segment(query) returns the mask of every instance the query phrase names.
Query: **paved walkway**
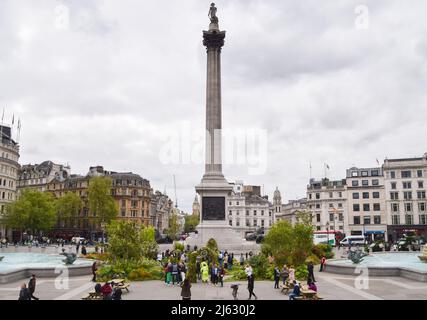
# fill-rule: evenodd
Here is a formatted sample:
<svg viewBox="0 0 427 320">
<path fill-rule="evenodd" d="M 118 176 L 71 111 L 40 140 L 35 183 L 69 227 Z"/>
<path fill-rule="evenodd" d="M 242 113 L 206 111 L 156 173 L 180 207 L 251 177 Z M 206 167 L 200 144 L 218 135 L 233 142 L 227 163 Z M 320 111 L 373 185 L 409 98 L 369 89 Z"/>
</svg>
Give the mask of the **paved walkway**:
<svg viewBox="0 0 427 320">
<path fill-rule="evenodd" d="M 404 299 L 427 300 L 427 284 L 396 277 L 385 278 L 377 277 L 369 279 L 368 289 L 356 289 L 355 282 L 359 283 L 355 277 L 322 273 L 316 273 L 319 295 L 326 300 L 400 300 Z M 44 300 L 79 300 L 89 292 L 93 290 L 94 284 L 90 281 L 90 277 L 69 278 L 68 284 L 54 279 L 39 279 L 37 285 L 36 296 Z M 123 300 L 175 300 L 180 299 L 180 287 L 166 286 L 162 281 L 149 281 L 145 282 L 132 282 L 129 293 L 123 293 Z M 225 282 L 223 288 L 213 286 L 209 284 L 193 284 L 192 295 L 194 300 L 232 300 L 230 282 Z M 254 290 L 260 300 L 287 300 L 288 297 L 280 293 L 280 290 L 273 289 L 273 282 L 265 281 L 256 281 Z M 0 300 L 16 300 L 19 293 L 19 287 L 25 281 L 19 281 L 5 285 L 0 285 Z M 239 299 L 247 299 L 248 295 L 245 282 L 231 282 L 241 284 L 239 291 Z"/>
</svg>

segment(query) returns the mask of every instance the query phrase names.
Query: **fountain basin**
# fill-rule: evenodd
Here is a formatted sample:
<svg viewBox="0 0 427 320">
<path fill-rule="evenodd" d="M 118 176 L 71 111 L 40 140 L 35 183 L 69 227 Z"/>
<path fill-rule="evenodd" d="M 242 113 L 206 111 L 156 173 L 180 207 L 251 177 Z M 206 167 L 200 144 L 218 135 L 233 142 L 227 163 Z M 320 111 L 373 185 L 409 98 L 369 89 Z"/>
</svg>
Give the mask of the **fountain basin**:
<svg viewBox="0 0 427 320">
<path fill-rule="evenodd" d="M 0 284 L 9 283 L 28 278 L 33 274 L 41 278 L 47 277 L 54 278 L 59 276 L 65 272 L 67 272 L 69 276 L 79 276 L 92 274 L 91 268 L 93 261 L 82 259 L 77 259 L 73 265 L 67 266 L 63 263 L 64 256 L 57 254 L 29 253 L 2 253 L 3 259 L 0 263 Z"/>
<path fill-rule="evenodd" d="M 427 264 L 418 258 L 420 252 L 380 252 L 367 255 L 362 262 L 358 264 L 353 264 L 353 262 L 347 259 L 338 259 L 328 260 L 326 265 L 325 272 L 349 275 L 359 275 L 361 272 L 360 268 L 367 268 L 369 272 L 369 276 L 389 276 L 387 277 L 398 276 L 422 282 L 427 282 Z"/>
</svg>

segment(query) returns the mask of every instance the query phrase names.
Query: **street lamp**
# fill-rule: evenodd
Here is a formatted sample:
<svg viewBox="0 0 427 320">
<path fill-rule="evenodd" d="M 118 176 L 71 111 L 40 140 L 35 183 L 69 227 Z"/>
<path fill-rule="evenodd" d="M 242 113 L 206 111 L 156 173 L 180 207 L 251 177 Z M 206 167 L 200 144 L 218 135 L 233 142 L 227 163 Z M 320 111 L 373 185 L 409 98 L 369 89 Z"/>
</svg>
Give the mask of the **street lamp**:
<svg viewBox="0 0 427 320">
<path fill-rule="evenodd" d="M 330 242 L 329 237 L 330 239 L 329 234 L 329 226 L 330 224 L 328 220 L 326 224 L 327 230 L 327 234 L 328 244 L 329 246 Z"/>
</svg>

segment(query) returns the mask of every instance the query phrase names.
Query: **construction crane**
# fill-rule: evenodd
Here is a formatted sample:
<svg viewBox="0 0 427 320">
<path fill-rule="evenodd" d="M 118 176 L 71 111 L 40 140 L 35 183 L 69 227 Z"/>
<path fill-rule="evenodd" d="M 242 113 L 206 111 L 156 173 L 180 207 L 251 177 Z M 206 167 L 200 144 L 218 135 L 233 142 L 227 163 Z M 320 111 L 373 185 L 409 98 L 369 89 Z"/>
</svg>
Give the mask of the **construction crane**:
<svg viewBox="0 0 427 320">
<path fill-rule="evenodd" d="M 178 208 L 177 192 L 176 191 L 176 179 L 175 175 L 173 175 L 174 183 L 175 199 L 175 207 Z"/>
</svg>

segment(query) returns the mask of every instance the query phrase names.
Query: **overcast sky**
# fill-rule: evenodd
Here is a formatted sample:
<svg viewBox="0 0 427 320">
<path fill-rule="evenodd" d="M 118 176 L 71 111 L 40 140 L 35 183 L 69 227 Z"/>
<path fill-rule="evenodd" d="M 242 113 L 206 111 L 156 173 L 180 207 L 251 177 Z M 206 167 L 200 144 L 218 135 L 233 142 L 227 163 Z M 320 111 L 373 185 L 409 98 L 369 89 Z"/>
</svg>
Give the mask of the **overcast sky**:
<svg viewBox="0 0 427 320">
<path fill-rule="evenodd" d="M 277 185 L 285 200 L 303 197 L 310 177 L 309 165 L 311 161 L 313 177 L 320 178 L 324 175 L 324 162 L 330 166 L 329 178 L 344 178 L 346 169 L 352 166 L 366 167 L 375 166 L 385 158 L 421 156 L 426 151 L 427 85 L 427 3 L 423 0 L 368 0 L 364 2 L 348 0 L 285 0 L 223 0 L 217 2 L 220 28 L 227 31 L 226 43 L 222 53 L 223 127 L 244 130 L 254 129 L 267 132 L 268 142 L 266 170 L 260 174 L 251 174 L 245 165 L 226 165 L 223 172 L 229 181 L 244 180 L 246 184 L 264 185 L 266 194 L 271 196 Z M 86 174 L 90 166 L 103 165 L 106 170 L 135 172 L 150 180 L 153 188 L 166 191 L 174 198 L 172 175 L 176 175 L 178 199 L 180 209 L 189 210 L 195 194 L 194 186 L 199 183 L 204 169 L 200 163 L 166 163 L 161 155 L 170 141 L 164 137 L 173 132 L 185 141 L 185 134 L 179 129 L 190 127 L 193 133 L 202 132 L 205 125 L 206 50 L 202 45 L 202 31 L 207 29 L 209 22 L 207 15 L 210 1 L 192 0 L 170 1 L 78 0 L 62 1 L 0 0 L 0 107 L 5 106 L 5 122 L 10 123 L 13 115 L 21 118 L 21 164 L 39 163 L 45 160 L 70 164 L 74 174 Z M 365 11 L 355 10 L 360 4 L 369 8 L 369 21 Z"/>
</svg>

